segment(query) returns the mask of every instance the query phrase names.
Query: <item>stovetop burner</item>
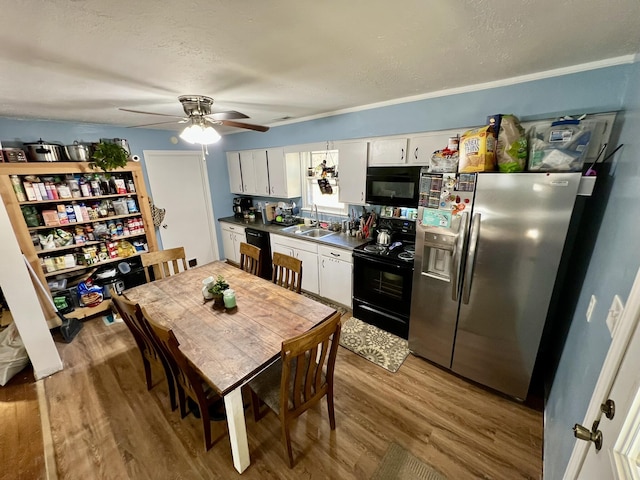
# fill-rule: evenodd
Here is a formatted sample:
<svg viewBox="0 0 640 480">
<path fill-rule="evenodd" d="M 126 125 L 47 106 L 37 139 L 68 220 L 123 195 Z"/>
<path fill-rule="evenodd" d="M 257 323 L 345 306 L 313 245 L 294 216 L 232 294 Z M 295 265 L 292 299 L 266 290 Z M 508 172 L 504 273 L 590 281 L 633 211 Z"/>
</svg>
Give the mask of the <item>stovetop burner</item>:
<svg viewBox="0 0 640 480">
<path fill-rule="evenodd" d="M 414 243 L 410 242 L 394 242 L 388 247 L 379 245 L 372 241 L 371 243 L 359 246 L 354 249 L 354 254 L 363 257 L 374 257 L 381 260 L 397 264 L 403 264 L 413 262 L 415 251 Z"/>
<path fill-rule="evenodd" d="M 402 260 L 409 261 L 413 261 L 414 259 L 414 251 L 413 251 L 406 250 L 398 254 L 398 258 Z"/>
</svg>

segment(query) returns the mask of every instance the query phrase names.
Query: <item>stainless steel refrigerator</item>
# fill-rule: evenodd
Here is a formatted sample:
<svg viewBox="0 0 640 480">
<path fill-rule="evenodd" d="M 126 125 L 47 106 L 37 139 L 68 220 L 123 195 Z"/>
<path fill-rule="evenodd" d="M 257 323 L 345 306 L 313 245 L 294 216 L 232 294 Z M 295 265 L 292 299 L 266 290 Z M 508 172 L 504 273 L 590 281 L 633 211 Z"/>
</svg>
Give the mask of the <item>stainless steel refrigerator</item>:
<svg viewBox="0 0 640 480">
<path fill-rule="evenodd" d="M 461 182 L 445 178 L 443 183 L 421 197 L 421 207 L 416 228 L 416 246 L 409 332 L 409 347 L 412 352 L 474 381 L 519 399 L 526 398 L 579 185 L 581 173 L 483 173 L 465 176 L 476 180 Z M 463 182 L 465 191 L 458 191 Z"/>
</svg>

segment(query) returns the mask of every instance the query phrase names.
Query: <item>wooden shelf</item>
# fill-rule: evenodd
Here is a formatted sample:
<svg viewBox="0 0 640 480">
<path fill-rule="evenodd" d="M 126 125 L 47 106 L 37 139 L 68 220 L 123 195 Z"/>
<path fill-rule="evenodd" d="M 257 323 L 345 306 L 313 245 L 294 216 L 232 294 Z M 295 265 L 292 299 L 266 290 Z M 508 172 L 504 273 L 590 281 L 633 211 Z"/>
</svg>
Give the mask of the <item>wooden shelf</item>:
<svg viewBox="0 0 640 480">
<path fill-rule="evenodd" d="M 48 278 L 59 275 L 62 275 L 78 271 L 100 267 L 107 264 L 123 261 L 140 255 L 148 252 L 136 252 L 135 254 L 128 257 L 119 257 L 102 261 L 100 261 L 90 265 L 85 265 L 77 266 L 65 269 L 57 270 L 52 272 L 44 273 L 44 277 Z"/>
<path fill-rule="evenodd" d="M 130 238 L 142 237 L 146 235 L 146 233 L 142 233 L 129 235 L 115 236 L 108 240 L 94 241 L 88 241 L 81 245 L 77 244 L 73 244 L 65 246 L 55 248 L 51 249 L 40 250 L 36 251 L 38 256 L 45 256 L 50 253 L 54 253 L 67 250 L 71 250 L 88 246 L 95 245 L 106 242 L 110 242 L 122 240 Z"/>
<path fill-rule="evenodd" d="M 35 176 L 74 175 L 104 173 L 91 169 L 88 162 L 29 162 L 27 163 L 0 163 L 0 195 L 9 216 L 14 233 L 22 251 L 42 284 L 47 288 L 47 279 L 54 277 L 62 277 L 75 274 L 113 263 L 126 260 L 122 258 L 111 259 L 88 266 L 79 266 L 44 274 L 41 262 L 43 256 L 57 251 L 72 250 L 80 246 L 74 244 L 54 250 L 36 250 L 31 238 L 32 233 L 59 228 L 68 229 L 74 226 L 134 217 L 142 219 L 145 232 L 139 236 L 136 232 L 135 237 L 145 237 L 149 252 L 155 252 L 158 248 L 155 229 L 152 220 L 148 195 L 141 164 L 136 162 L 128 162 L 125 167 L 114 169 L 111 173 L 122 173 L 133 180 L 137 192 L 85 197 L 78 197 L 65 199 L 18 202 L 10 176 L 15 175 L 22 176 L 31 175 Z M 21 208 L 23 206 L 34 206 L 40 210 L 48 205 L 90 202 L 113 198 L 123 198 L 128 196 L 135 197 L 139 212 L 100 218 L 54 226 L 27 227 Z M 40 305 L 50 328 L 61 325 L 46 296 L 36 288 Z M 78 309 L 67 316 L 82 318 L 97 314 L 110 309 L 110 302 L 106 301 L 94 309 Z M 118 240 L 132 237 L 121 236 L 112 240 Z M 136 255 L 143 253 L 138 251 Z"/>
<path fill-rule="evenodd" d="M 131 213 L 124 215 L 117 215 L 105 217 L 101 217 L 94 220 L 75 222 L 63 224 L 46 226 L 32 227 L 28 227 L 28 231 L 48 230 L 58 228 L 63 228 L 72 227 L 76 225 L 87 224 L 92 223 L 107 222 L 110 220 L 114 220 L 123 218 L 138 217 L 142 216 L 141 211 L 136 213 Z"/>
<path fill-rule="evenodd" d="M 41 200 L 18 202 L 19 205 L 35 205 L 57 203 L 82 202 L 94 200 L 98 200 L 105 199 L 126 197 L 131 196 L 137 196 L 137 193 L 128 193 L 124 194 L 115 194 L 95 196 L 81 197 L 77 197 Z"/>
<path fill-rule="evenodd" d="M 108 299 L 101 301 L 101 303 L 95 307 L 80 307 L 76 308 L 71 312 L 64 314 L 65 318 L 73 318 L 81 320 L 85 318 L 91 317 L 98 314 L 111 310 L 111 301 Z"/>
</svg>

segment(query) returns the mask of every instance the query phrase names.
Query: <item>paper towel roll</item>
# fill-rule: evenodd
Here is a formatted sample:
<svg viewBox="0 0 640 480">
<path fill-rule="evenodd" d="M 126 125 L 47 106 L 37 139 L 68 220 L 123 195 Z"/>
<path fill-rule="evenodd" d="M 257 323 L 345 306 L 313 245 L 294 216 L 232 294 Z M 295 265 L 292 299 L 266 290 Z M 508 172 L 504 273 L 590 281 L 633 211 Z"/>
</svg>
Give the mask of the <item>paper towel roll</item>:
<svg viewBox="0 0 640 480">
<path fill-rule="evenodd" d="M 129 157 L 131 161 L 138 162 L 140 161 L 140 157 L 137 155 L 132 155 Z"/>
</svg>

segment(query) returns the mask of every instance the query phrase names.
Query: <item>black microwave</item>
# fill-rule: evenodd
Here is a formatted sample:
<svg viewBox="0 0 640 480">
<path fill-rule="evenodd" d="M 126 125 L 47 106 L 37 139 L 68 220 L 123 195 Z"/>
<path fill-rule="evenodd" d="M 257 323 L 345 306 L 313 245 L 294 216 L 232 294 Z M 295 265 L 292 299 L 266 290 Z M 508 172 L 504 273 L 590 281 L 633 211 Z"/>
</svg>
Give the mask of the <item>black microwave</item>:
<svg viewBox="0 0 640 480">
<path fill-rule="evenodd" d="M 398 167 L 368 167 L 366 178 L 366 202 L 371 204 L 418 208 L 420 175 L 421 166 L 400 166 Z"/>
</svg>

